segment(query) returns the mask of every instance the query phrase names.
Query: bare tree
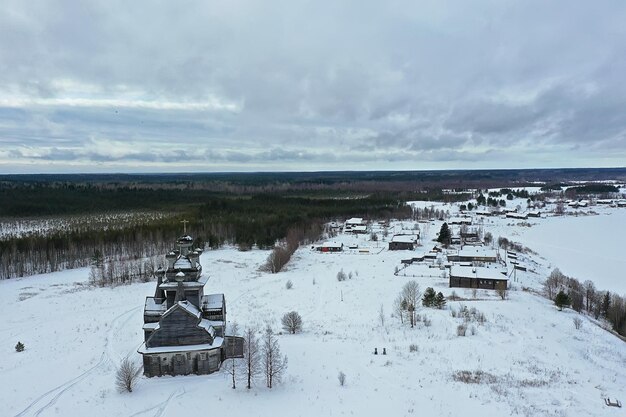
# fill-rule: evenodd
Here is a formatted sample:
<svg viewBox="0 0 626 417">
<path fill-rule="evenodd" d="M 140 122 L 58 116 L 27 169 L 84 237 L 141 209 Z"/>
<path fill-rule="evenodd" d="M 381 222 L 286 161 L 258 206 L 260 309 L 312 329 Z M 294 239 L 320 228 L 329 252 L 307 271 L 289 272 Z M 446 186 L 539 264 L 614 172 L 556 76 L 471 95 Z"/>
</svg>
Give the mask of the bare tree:
<svg viewBox="0 0 626 417">
<path fill-rule="evenodd" d="M 271 328 L 268 326 L 263 337 L 262 356 L 262 364 L 265 374 L 267 387 L 271 389 L 275 383 L 280 383 L 281 380 L 287 367 L 287 357 L 281 354 L 278 341 Z"/>
<path fill-rule="evenodd" d="M 397 314 L 400 319 L 402 324 L 404 323 L 404 314 L 405 310 L 403 307 L 403 299 L 401 293 L 394 301 L 393 306 L 393 310 L 395 314 Z"/>
<path fill-rule="evenodd" d="M 245 368 L 245 372 L 247 381 L 246 389 L 250 389 L 254 380 L 258 375 L 260 373 L 261 369 L 259 342 L 256 336 L 256 331 L 252 328 L 247 328 L 244 333 Z"/>
<path fill-rule="evenodd" d="M 550 300 L 554 300 L 554 298 L 559 290 L 564 284 L 566 278 L 564 274 L 556 267 L 551 273 L 544 284 L 544 288 L 546 295 Z"/>
<path fill-rule="evenodd" d="M 418 307 L 419 302 L 421 298 L 421 294 L 419 286 L 415 280 L 411 280 L 404 285 L 400 295 L 401 295 L 403 301 L 406 305 L 406 309 L 409 315 L 409 321 L 412 328 L 414 327 L 416 320 L 415 314 Z"/>
<path fill-rule="evenodd" d="M 502 300 L 506 300 L 508 291 L 507 290 L 506 288 L 499 288 L 497 289 L 497 293 L 501 298 Z"/>
<path fill-rule="evenodd" d="M 283 267 L 287 264 L 291 257 L 292 252 L 286 247 L 280 246 L 276 246 L 272 251 L 268 257 L 265 263 L 260 269 L 271 273 L 277 273 L 281 271 Z"/>
<path fill-rule="evenodd" d="M 593 304 L 596 298 L 596 290 L 595 286 L 593 282 L 589 280 L 587 280 L 583 283 L 585 295 L 586 308 L 585 308 L 589 313 L 590 311 L 591 313 Z"/>
<path fill-rule="evenodd" d="M 573 319 L 573 323 L 575 327 L 577 330 L 581 328 L 583 323 L 582 319 L 579 317 L 574 317 Z"/>
<path fill-rule="evenodd" d="M 383 304 L 381 304 L 379 310 L 378 315 L 378 319 L 380 323 L 381 327 L 385 328 L 385 317 Z"/>
<path fill-rule="evenodd" d="M 232 381 L 232 388 L 235 389 L 236 387 L 236 382 L 239 378 L 244 369 L 243 359 L 234 357 L 226 360 L 225 366 L 222 367 L 222 372 L 231 377 Z M 238 330 L 239 328 L 236 322 L 230 326 L 230 335 L 237 336 L 239 332 Z"/>
<path fill-rule="evenodd" d="M 299 313 L 295 311 L 291 311 L 283 315 L 281 322 L 284 330 L 294 334 L 302 330 L 302 318 Z"/>
<path fill-rule="evenodd" d="M 116 386 L 121 392 L 125 391 L 132 392 L 138 377 L 139 369 L 136 364 L 127 357 L 122 360 L 122 361 L 117 371 L 116 376 Z"/>
</svg>

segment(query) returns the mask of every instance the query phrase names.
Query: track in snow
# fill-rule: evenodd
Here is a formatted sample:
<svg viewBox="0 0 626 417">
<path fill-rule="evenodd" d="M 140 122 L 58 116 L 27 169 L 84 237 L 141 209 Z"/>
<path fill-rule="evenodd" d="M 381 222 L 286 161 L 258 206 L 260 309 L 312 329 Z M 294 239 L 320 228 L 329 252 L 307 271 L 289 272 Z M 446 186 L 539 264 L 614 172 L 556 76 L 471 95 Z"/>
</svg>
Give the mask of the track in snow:
<svg viewBox="0 0 626 417">
<path fill-rule="evenodd" d="M 142 306 L 138 306 L 125 312 L 114 318 L 108 331 L 105 341 L 105 347 L 97 363 L 79 375 L 42 394 L 34 400 L 23 410 L 14 416 L 16 417 L 39 416 L 50 407 L 56 403 L 58 399 L 72 387 L 86 378 L 97 369 L 102 367 L 108 362 L 112 361 L 110 346 L 111 337 L 119 321 L 126 316 L 130 316 L 123 323 L 127 323 L 132 313 Z"/>
</svg>

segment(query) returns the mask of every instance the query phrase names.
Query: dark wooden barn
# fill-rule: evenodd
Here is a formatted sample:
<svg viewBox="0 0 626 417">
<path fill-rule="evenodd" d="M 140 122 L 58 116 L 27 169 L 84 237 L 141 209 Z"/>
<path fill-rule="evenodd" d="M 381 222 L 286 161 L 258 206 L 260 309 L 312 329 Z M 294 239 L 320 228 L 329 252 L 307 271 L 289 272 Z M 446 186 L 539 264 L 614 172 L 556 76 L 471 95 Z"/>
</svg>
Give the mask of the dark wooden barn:
<svg viewBox="0 0 626 417">
<path fill-rule="evenodd" d="M 399 234 L 393 236 L 389 243 L 389 250 L 414 250 L 417 245 L 418 239 L 418 235 L 403 235 Z"/>
<path fill-rule="evenodd" d="M 507 276 L 496 269 L 489 268 L 473 267 L 459 266 L 455 265 L 450 268 L 450 276 L 449 283 L 450 287 L 471 288 L 497 290 L 502 289 L 506 290 L 508 287 L 508 281 Z"/>
</svg>

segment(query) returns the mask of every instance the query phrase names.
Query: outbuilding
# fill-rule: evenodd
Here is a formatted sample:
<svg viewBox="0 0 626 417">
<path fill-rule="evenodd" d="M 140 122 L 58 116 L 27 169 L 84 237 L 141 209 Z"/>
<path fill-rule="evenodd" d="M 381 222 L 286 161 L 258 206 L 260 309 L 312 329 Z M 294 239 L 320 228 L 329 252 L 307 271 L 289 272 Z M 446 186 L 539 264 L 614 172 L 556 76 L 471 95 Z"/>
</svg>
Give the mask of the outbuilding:
<svg viewBox="0 0 626 417">
<path fill-rule="evenodd" d="M 470 267 L 453 265 L 450 269 L 449 287 L 485 289 L 496 290 L 506 290 L 508 287 L 508 281 L 507 276 L 498 270 L 493 268 L 475 267 Z"/>
</svg>

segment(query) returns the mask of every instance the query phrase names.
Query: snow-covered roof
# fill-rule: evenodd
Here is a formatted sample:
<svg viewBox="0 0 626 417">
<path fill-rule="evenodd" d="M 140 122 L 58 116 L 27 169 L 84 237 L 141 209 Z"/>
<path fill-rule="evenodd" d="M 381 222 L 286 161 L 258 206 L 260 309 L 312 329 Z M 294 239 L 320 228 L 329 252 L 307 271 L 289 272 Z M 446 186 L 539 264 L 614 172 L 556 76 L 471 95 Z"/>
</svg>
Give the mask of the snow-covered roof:
<svg viewBox="0 0 626 417">
<path fill-rule="evenodd" d="M 523 213 L 510 212 L 506 214 L 506 217 L 510 218 L 521 219 L 527 219 L 527 214 Z"/>
<path fill-rule="evenodd" d="M 193 269 L 191 262 L 187 257 L 181 256 L 176 261 L 173 266 L 174 269 Z"/>
<path fill-rule="evenodd" d="M 450 276 L 458 278 L 473 278 L 484 279 L 503 280 L 507 280 L 507 276 L 501 273 L 498 269 L 481 267 L 469 267 L 465 266 L 453 265 L 450 269 Z"/>
<path fill-rule="evenodd" d="M 203 298 L 203 303 L 202 301 L 203 308 L 210 309 L 222 309 L 223 307 L 224 295 L 222 294 L 208 294 L 210 295 L 205 295 Z"/>
<path fill-rule="evenodd" d="M 498 253 L 494 250 L 484 249 L 484 247 L 476 246 L 467 246 L 456 252 L 448 252 L 448 255 L 453 255 L 451 256 L 457 255 L 461 257 L 467 257 L 496 258 Z"/>
<path fill-rule="evenodd" d="M 175 353 L 180 352 L 189 352 L 196 351 L 209 350 L 219 348 L 223 345 L 224 339 L 221 337 L 215 337 L 212 344 L 183 345 L 181 346 L 162 346 L 149 348 L 145 346 L 144 342 L 137 351 L 138 353 L 143 354 Z"/>
<path fill-rule="evenodd" d="M 215 330 L 213 326 L 214 322 L 216 321 L 211 321 L 206 319 L 202 319 L 198 325 L 200 327 L 204 329 L 210 334 L 212 338 L 215 337 Z"/>
<path fill-rule="evenodd" d="M 416 235 L 394 235 L 391 240 L 391 242 L 398 243 L 416 243 L 418 239 Z"/>
<path fill-rule="evenodd" d="M 448 223 L 453 224 L 471 224 L 472 222 L 472 218 L 470 217 L 453 217 L 449 219 Z"/>
<path fill-rule="evenodd" d="M 149 313 L 153 312 L 158 314 L 159 315 L 160 315 L 166 311 L 166 303 L 164 302 L 158 303 L 155 299 L 154 297 L 147 297 L 145 303 L 144 309 L 145 313 Z M 161 301 L 164 299 L 158 299 Z"/>
<path fill-rule="evenodd" d="M 182 285 L 186 288 L 199 288 L 205 285 L 208 280 L 209 276 L 202 276 L 196 281 L 184 281 Z M 178 283 L 174 281 L 169 281 L 161 284 L 159 287 L 161 289 L 174 289 L 178 287 Z"/>
<path fill-rule="evenodd" d="M 157 322 L 153 322 L 155 323 L 145 323 L 143 326 L 143 330 L 155 330 L 159 328 L 159 323 Z"/>
<path fill-rule="evenodd" d="M 363 218 L 351 218 L 345 221 L 347 222 L 344 223 L 351 225 L 361 225 L 363 222 Z"/>
<path fill-rule="evenodd" d="M 177 306 L 183 309 L 189 313 L 198 317 L 200 317 L 201 313 L 196 306 L 189 302 L 189 301 L 183 300 L 185 301 L 180 301 L 176 304 L 171 307 L 170 310 L 171 310 L 177 307 Z"/>
<path fill-rule="evenodd" d="M 333 248 L 340 248 L 344 245 L 343 244 L 335 242 L 324 242 L 322 245 L 322 247 Z"/>
</svg>

